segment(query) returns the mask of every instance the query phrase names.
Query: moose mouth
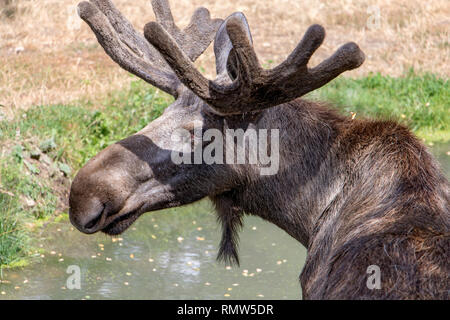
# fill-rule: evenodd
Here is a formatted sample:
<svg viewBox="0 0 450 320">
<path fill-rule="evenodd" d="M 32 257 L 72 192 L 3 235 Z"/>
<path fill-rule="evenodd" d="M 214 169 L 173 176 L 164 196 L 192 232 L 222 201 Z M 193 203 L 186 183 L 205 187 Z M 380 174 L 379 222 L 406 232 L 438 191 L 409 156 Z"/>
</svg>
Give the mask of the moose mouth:
<svg viewBox="0 0 450 320">
<path fill-rule="evenodd" d="M 138 208 L 127 213 L 121 215 L 115 219 L 113 220 L 100 230 L 102 232 L 108 235 L 115 236 L 113 235 L 118 235 L 122 233 L 132 225 L 140 215 L 140 211 L 141 207 Z"/>
</svg>

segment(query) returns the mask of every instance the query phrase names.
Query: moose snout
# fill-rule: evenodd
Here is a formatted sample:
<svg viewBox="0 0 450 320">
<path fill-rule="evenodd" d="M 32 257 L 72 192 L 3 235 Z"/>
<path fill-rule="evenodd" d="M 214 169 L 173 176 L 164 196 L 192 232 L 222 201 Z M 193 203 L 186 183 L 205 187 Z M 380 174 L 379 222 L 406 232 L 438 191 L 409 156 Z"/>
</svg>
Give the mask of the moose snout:
<svg viewBox="0 0 450 320">
<path fill-rule="evenodd" d="M 80 231 L 87 234 L 91 234 L 96 232 L 100 230 L 104 224 L 105 216 L 105 205 L 98 200 L 90 201 L 91 202 L 89 206 L 82 209 L 80 208 L 69 208 L 69 215 L 71 223 Z"/>
</svg>

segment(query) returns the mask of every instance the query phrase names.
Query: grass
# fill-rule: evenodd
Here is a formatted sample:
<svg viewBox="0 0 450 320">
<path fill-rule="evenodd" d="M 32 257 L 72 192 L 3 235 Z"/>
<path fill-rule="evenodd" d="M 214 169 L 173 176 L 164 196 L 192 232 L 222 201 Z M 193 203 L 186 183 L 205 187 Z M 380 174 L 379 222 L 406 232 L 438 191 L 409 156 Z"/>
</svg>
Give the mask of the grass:
<svg viewBox="0 0 450 320">
<path fill-rule="evenodd" d="M 70 179 L 83 164 L 103 148 L 138 131 L 161 114 L 165 107 L 171 102 L 171 98 L 139 80 L 131 82 L 130 88 L 108 97 L 103 103 L 94 105 L 88 101 L 74 104 L 39 106 L 17 112 L 12 121 L 0 120 L 0 217 L 0 267 L 22 266 L 29 261 L 34 249 L 36 237 L 42 224 L 65 210 L 65 202 L 70 183 Z M 332 102 L 338 106 L 343 113 L 356 112 L 358 117 L 390 118 L 405 123 L 422 138 L 428 141 L 450 141 L 449 97 L 450 91 L 448 81 L 430 74 L 417 74 L 411 71 L 403 77 L 395 78 L 375 74 L 355 79 L 340 77 L 308 97 Z M 33 159 L 32 154 L 41 153 L 40 161 Z M 67 218 L 67 214 L 63 214 L 55 219 Z"/>
<path fill-rule="evenodd" d="M 450 86 L 449 81 L 427 73 L 418 75 L 411 69 L 405 76 L 396 78 L 387 76 L 383 76 L 379 73 L 356 79 L 341 77 L 331 82 L 311 95 L 315 99 L 319 99 L 334 103 L 345 113 L 355 112 L 359 116 L 381 119 L 393 119 L 406 125 L 421 138 L 429 142 L 444 141 L 450 141 Z"/>
</svg>

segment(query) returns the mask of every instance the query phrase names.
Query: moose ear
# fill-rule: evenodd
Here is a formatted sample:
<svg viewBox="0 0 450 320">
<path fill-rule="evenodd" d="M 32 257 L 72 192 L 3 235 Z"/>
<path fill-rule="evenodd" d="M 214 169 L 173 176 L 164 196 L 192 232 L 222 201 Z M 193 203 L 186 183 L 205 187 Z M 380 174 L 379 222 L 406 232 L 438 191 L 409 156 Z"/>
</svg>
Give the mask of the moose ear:
<svg viewBox="0 0 450 320">
<path fill-rule="evenodd" d="M 229 16 L 221 25 L 218 31 L 217 31 L 214 43 L 214 50 L 216 61 L 216 71 L 218 76 L 224 74 L 222 73 L 227 72 L 230 78 L 233 80 L 237 77 L 237 67 L 238 61 L 234 52 L 233 46 L 228 34 L 226 26 L 228 21 L 232 18 L 237 18 L 242 21 L 242 23 L 245 28 L 247 36 L 252 44 L 252 38 L 249 26 L 246 18 L 244 14 L 240 12 L 236 12 Z"/>
</svg>

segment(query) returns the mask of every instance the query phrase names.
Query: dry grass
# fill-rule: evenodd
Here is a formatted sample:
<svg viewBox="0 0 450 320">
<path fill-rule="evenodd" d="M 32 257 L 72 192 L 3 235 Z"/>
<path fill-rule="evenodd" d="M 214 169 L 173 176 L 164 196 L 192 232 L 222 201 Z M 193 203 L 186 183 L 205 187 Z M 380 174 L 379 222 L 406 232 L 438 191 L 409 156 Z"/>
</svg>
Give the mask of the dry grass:
<svg viewBox="0 0 450 320">
<path fill-rule="evenodd" d="M 420 71 L 429 71 L 445 77 L 450 74 L 450 46 L 449 42 L 450 8 L 448 0 L 421 1 L 417 0 L 399 0 L 394 3 L 386 0 L 313 0 L 308 2 L 293 0 L 234 0 L 228 1 L 206 0 L 171 0 L 172 7 L 176 21 L 182 26 L 186 25 L 194 8 L 201 5 L 210 9 L 213 17 L 225 17 L 235 11 L 243 11 L 247 16 L 253 32 L 255 47 L 263 64 L 273 65 L 283 60 L 295 46 L 308 26 L 314 23 L 322 24 L 328 32 L 325 42 L 312 60 L 313 65 L 330 54 L 340 45 L 347 41 L 356 41 L 367 55 L 364 67 L 346 74 L 352 76 L 364 75 L 371 71 L 392 75 L 400 75 L 411 66 Z M 4 105 L 7 114 L 11 114 L 18 108 L 27 108 L 37 104 L 64 103 L 80 99 L 88 99 L 95 103 L 99 102 L 109 93 L 128 85 L 130 78 L 105 55 L 90 30 L 76 15 L 75 6 L 78 0 L 0 0 L 0 11 L 8 4 L 8 12 L 0 13 L 0 105 Z M 114 0 L 114 2 L 139 30 L 154 17 L 148 0 Z M 214 65 L 212 51 L 210 47 L 204 56 L 199 59 L 198 65 L 204 68 L 209 76 L 213 76 Z M 374 12 L 378 7 L 380 15 L 379 26 L 370 27 Z"/>
</svg>

